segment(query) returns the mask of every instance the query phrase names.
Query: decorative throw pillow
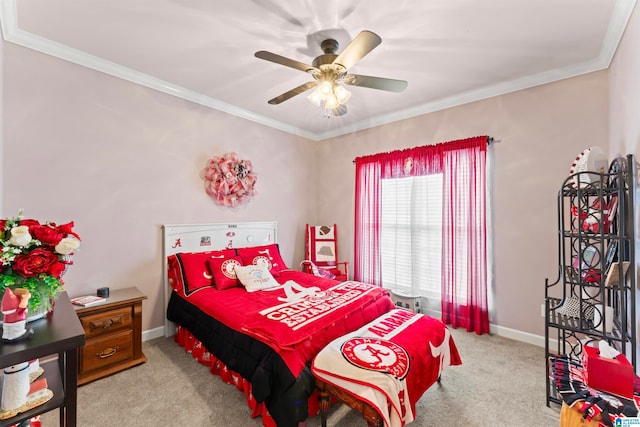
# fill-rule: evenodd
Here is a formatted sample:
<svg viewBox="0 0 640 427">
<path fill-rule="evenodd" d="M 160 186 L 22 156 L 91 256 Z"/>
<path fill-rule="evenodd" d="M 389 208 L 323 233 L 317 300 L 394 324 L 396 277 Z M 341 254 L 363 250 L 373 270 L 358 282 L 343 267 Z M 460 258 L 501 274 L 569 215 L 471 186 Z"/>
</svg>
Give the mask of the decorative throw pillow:
<svg viewBox="0 0 640 427">
<path fill-rule="evenodd" d="M 242 258 L 238 256 L 224 257 L 226 256 L 211 256 L 208 260 L 209 268 L 213 276 L 213 280 L 215 287 L 219 290 L 223 290 L 238 286 L 240 286 L 235 270 L 235 266 L 242 266 Z"/>
<path fill-rule="evenodd" d="M 221 256 L 228 257 L 235 256 L 235 250 L 224 250 L 220 251 L 190 252 L 179 253 L 175 254 L 175 261 L 168 266 L 176 269 L 173 274 L 184 291 L 184 295 L 188 297 L 193 293 L 201 289 L 214 287 L 210 270 L 207 261 L 213 256 Z"/>
<path fill-rule="evenodd" d="M 243 263 L 245 265 L 261 265 L 266 267 L 273 276 L 277 276 L 279 272 L 287 268 L 283 260 L 279 251 L 279 246 L 276 244 L 271 244 L 262 246 L 239 248 L 237 250 L 238 255 L 242 257 Z"/>
<path fill-rule="evenodd" d="M 252 292 L 281 286 L 273 277 L 269 271 L 265 266 L 257 265 L 249 265 L 247 266 L 236 266 L 235 271 L 238 279 L 248 292 Z"/>
<path fill-rule="evenodd" d="M 579 298 L 575 297 L 567 297 L 564 302 L 562 306 L 557 310 L 558 313 L 563 315 L 576 318 L 580 318 L 580 302 Z M 583 300 L 582 304 L 583 312 L 583 319 L 588 320 L 594 320 L 594 306 L 588 303 Z"/>
</svg>

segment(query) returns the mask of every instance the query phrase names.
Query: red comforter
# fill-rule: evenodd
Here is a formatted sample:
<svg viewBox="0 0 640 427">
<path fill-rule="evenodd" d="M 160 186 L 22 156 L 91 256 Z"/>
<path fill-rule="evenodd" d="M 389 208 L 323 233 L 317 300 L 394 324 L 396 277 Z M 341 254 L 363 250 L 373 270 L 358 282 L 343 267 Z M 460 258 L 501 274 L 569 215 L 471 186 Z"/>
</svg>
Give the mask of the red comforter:
<svg viewBox="0 0 640 427">
<path fill-rule="evenodd" d="M 359 328 L 394 308 L 387 289 L 352 281 L 340 283 L 300 272 L 285 270 L 275 279 L 283 286 L 256 292 L 247 292 L 242 286 L 225 290 L 203 289 L 187 297 L 181 296 L 227 326 L 259 340 L 273 348 L 282 358 L 294 376 L 298 376 L 306 364 L 324 347 L 333 340 Z"/>
</svg>

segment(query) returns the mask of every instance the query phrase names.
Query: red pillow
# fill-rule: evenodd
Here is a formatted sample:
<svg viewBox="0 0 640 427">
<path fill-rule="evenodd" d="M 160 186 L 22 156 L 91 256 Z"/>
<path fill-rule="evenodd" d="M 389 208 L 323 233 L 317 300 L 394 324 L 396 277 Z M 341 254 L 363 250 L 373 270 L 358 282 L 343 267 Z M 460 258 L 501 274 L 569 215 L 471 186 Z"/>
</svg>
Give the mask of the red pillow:
<svg viewBox="0 0 640 427">
<path fill-rule="evenodd" d="M 233 255 L 235 256 L 211 256 L 208 260 L 208 265 L 213 277 L 214 286 L 219 290 L 227 289 L 241 285 L 236 275 L 235 266 L 242 266 L 242 257 Z"/>
<path fill-rule="evenodd" d="M 207 260 L 213 256 L 224 256 L 226 257 L 235 256 L 235 250 L 223 250 L 221 251 L 193 252 L 175 254 L 175 262 L 170 262 L 169 268 L 173 267 L 175 270 L 172 274 L 176 279 L 177 285 L 182 287 L 185 296 L 189 297 L 192 293 L 201 289 L 214 287 Z"/>
<path fill-rule="evenodd" d="M 180 293 L 183 288 L 183 281 L 179 263 L 177 258 L 175 254 L 167 257 L 167 270 L 169 284 L 174 291 Z"/>
<path fill-rule="evenodd" d="M 267 268 L 274 277 L 277 276 L 280 271 L 287 269 L 287 267 L 282 258 L 279 251 L 279 246 L 276 244 L 271 244 L 262 246 L 239 248 L 237 250 L 238 255 L 241 256 L 244 265 L 265 265 Z"/>
</svg>

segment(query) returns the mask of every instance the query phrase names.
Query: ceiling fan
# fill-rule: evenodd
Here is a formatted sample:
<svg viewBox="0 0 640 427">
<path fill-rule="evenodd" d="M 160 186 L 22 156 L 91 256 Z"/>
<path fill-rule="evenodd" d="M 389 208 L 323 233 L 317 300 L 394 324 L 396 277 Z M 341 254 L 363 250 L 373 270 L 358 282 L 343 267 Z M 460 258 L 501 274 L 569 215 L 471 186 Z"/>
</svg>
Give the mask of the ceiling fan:
<svg viewBox="0 0 640 427">
<path fill-rule="evenodd" d="M 266 51 L 259 51 L 255 53 L 255 57 L 293 68 L 311 74 L 314 80 L 303 84 L 268 101 L 269 104 L 276 105 L 311 89 L 316 88 L 308 97 L 311 102 L 318 106 L 322 106 L 337 116 L 345 114 L 347 110 L 346 103 L 352 95 L 340 83 L 348 85 L 364 87 L 394 92 L 401 92 L 409 85 L 406 81 L 348 73 L 349 69 L 380 44 L 382 40 L 377 34 L 366 30 L 359 33 L 341 53 L 336 54 L 340 44 L 334 39 L 326 39 L 320 44 L 323 54 L 315 58 L 310 65 Z"/>
</svg>

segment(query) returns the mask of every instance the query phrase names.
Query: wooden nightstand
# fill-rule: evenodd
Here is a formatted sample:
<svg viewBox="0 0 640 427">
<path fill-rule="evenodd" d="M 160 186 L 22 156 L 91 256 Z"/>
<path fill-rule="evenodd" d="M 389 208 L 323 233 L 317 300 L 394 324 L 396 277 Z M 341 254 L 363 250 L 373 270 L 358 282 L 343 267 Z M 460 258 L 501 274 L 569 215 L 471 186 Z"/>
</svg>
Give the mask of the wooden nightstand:
<svg viewBox="0 0 640 427">
<path fill-rule="evenodd" d="M 134 287 L 122 289 L 113 289 L 105 302 L 87 307 L 77 307 L 76 311 L 84 330 L 86 338 L 85 345 L 79 349 L 79 368 L 78 385 L 82 385 L 142 363 L 146 362 L 146 358 L 142 351 L 141 331 L 142 311 L 142 303 L 147 297 Z"/>
</svg>

